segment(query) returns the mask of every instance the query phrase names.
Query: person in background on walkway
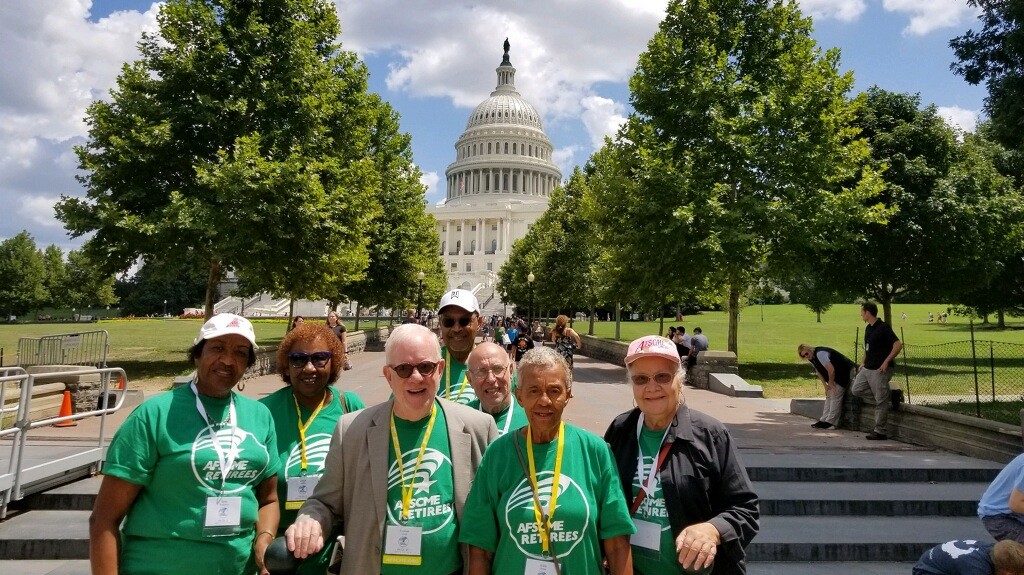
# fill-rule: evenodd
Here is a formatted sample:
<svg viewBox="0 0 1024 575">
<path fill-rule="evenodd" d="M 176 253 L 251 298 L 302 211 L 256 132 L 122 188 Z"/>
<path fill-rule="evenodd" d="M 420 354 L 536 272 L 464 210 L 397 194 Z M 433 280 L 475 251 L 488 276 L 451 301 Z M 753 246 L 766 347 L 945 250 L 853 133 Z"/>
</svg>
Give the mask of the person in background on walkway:
<svg viewBox="0 0 1024 575">
<path fill-rule="evenodd" d="M 347 329 L 344 323 L 340 321 L 337 312 L 332 310 L 327 317 L 327 325 L 338 338 L 341 343 L 341 350 L 342 356 L 333 358 L 335 362 L 340 363 L 346 371 L 352 368 L 347 352 L 348 347 L 347 342 Z"/>
<path fill-rule="evenodd" d="M 986 529 L 996 540 L 1012 540 L 1024 544 L 1024 453 L 1015 458 L 1004 467 L 982 495 L 978 507 L 978 515 Z"/>
<path fill-rule="evenodd" d="M 480 410 L 493 416 L 500 436 L 520 428 L 528 423 L 522 407 L 516 404 L 512 395 L 516 380 L 515 366 L 502 347 L 494 343 L 481 343 L 476 346 L 467 361 L 470 382 L 480 402 Z"/>
<path fill-rule="evenodd" d="M 574 350 L 581 347 L 581 339 L 578 333 L 572 328 L 568 326 L 569 317 L 565 315 L 559 315 L 556 319 L 555 325 L 551 332 L 551 340 L 554 344 L 554 349 L 564 358 L 571 369 L 573 368 L 573 360 Z"/>
<path fill-rule="evenodd" d="M 332 435 L 341 416 L 366 407 L 361 399 L 352 392 L 343 392 L 334 387 L 342 370 L 342 363 L 337 358 L 344 357 L 340 341 L 331 329 L 324 325 L 311 323 L 299 326 L 286 335 L 277 350 L 277 370 L 286 386 L 259 401 L 269 409 L 274 419 L 279 456 L 284 466 L 277 485 L 281 518 L 276 536 L 283 536 L 286 529 L 294 522 L 299 508 L 313 492 L 322 474 Z M 303 562 L 298 572 L 302 575 L 323 575 L 327 571 L 332 545 L 325 545 L 321 552 Z M 334 532 L 327 541 L 334 542 L 340 533 Z"/>
<path fill-rule="evenodd" d="M 403 324 L 418 323 L 420 322 L 416 317 L 416 311 L 411 309 L 406 310 L 406 315 L 402 322 Z"/>
<path fill-rule="evenodd" d="M 888 438 L 887 422 L 891 404 L 891 392 L 889 384 L 896 364 L 895 359 L 902 348 L 902 344 L 889 325 L 877 317 L 878 309 L 876 303 L 868 301 L 861 305 L 861 317 L 867 324 L 864 334 L 864 357 L 852 387 L 851 391 L 866 402 L 875 406 L 875 419 L 873 431 L 865 437 L 869 440 L 884 440 Z"/>
<path fill-rule="evenodd" d="M 294 329 L 298 326 L 303 324 L 304 320 L 303 316 L 295 316 L 291 325 L 290 326 L 288 331 L 290 331 Z"/>
<path fill-rule="evenodd" d="M 685 373 L 673 342 L 658 336 L 644 336 L 629 344 L 625 360 L 628 378 L 637 407 L 616 417 L 604 435 L 616 459 L 621 491 L 632 504 L 630 511 L 637 530 L 631 541 L 635 572 L 644 575 L 676 575 L 680 573 L 710 573 L 716 575 L 741 575 L 745 573 L 745 548 L 759 531 L 758 500 L 727 428 L 716 419 L 686 407 L 682 393 Z"/>
<path fill-rule="evenodd" d="M 707 351 L 709 348 L 709 340 L 703 333 L 701 327 L 695 327 L 689 343 L 688 367 L 693 367 L 697 360 L 697 355 L 702 351 Z"/>
<path fill-rule="evenodd" d="M 205 323 L 187 354 L 197 370 L 192 382 L 144 402 L 125 420 L 112 439 L 103 468 L 103 478 L 89 522 L 91 568 L 94 575 L 114 575 L 121 573 L 178 574 L 192 569 L 207 573 L 264 573 L 263 556 L 278 527 L 277 474 L 280 466 L 272 416 L 264 405 L 231 391 L 255 361 L 256 338 L 250 321 L 234 314 L 217 314 Z"/>
<path fill-rule="evenodd" d="M 980 542 L 973 540 L 955 540 L 935 546 L 924 553 L 913 568 L 912 575 L 1024 575 L 1024 545 L 1011 541 L 1001 541 L 994 544 Z"/>
<path fill-rule="evenodd" d="M 528 350 L 534 349 L 535 345 L 533 340 L 527 332 L 520 330 L 513 342 L 513 359 L 517 364 Z"/>
<path fill-rule="evenodd" d="M 617 488 L 615 465 L 607 446 L 598 436 L 561 421 L 564 409 L 571 397 L 571 373 L 563 358 L 551 348 L 538 347 L 525 354 L 519 367 L 516 396 L 530 423 L 520 430 L 503 435 L 488 448 L 467 500 L 464 527 L 460 533 L 460 542 L 469 545 L 469 575 L 567 574 L 600 575 L 603 549 L 612 575 L 632 575 L 628 537 L 634 531 L 621 490 Z"/>
<path fill-rule="evenodd" d="M 514 359 L 515 355 L 516 341 L 520 331 L 517 329 L 515 321 L 511 320 L 507 320 L 506 334 L 508 335 L 509 340 L 506 345 L 506 349 L 509 355 L 510 359 Z"/>
<path fill-rule="evenodd" d="M 811 363 L 825 388 L 825 402 L 822 416 L 812 427 L 818 429 L 828 429 L 838 425 L 842 413 L 843 401 L 846 390 L 850 385 L 852 374 L 856 367 L 855 363 L 839 352 L 831 348 L 821 346 L 812 348 L 809 344 L 799 344 L 798 349 L 799 357 Z"/>
<path fill-rule="evenodd" d="M 322 478 L 312 496 L 300 509 L 295 523 L 286 530 L 286 546 L 299 560 L 320 552 L 336 520 L 342 520 L 346 544 L 340 567 L 341 575 L 403 574 L 430 575 L 461 574 L 467 559 L 457 542 L 460 527 L 464 522 L 464 504 L 486 448 L 498 436 L 494 421 L 489 415 L 436 396 L 437 388 L 445 367 L 436 336 L 425 326 L 406 324 L 394 328 L 385 345 L 384 376 L 393 394 L 389 401 L 342 417 L 333 435 Z"/>
<path fill-rule="evenodd" d="M 440 301 L 438 316 L 440 320 L 441 353 L 444 360 L 444 369 L 437 394 L 444 398 L 476 409 L 479 405 L 479 400 L 469 383 L 466 371 L 466 361 L 474 347 L 481 322 L 477 298 L 469 290 L 453 289 L 445 294 Z"/>
</svg>

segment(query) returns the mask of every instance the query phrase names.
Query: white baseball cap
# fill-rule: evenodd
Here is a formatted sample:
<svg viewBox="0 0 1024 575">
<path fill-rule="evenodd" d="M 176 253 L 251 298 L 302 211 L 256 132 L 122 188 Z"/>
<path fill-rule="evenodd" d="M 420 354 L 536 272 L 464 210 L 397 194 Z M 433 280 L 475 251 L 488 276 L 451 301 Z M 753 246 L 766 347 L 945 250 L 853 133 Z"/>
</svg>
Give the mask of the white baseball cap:
<svg viewBox="0 0 1024 575">
<path fill-rule="evenodd" d="M 479 313 L 479 306 L 477 298 L 469 291 L 462 289 L 453 289 L 446 293 L 440 301 L 438 309 L 439 313 L 447 306 L 452 305 L 459 307 L 471 313 Z"/>
<path fill-rule="evenodd" d="M 194 345 L 203 340 L 207 340 L 226 335 L 235 334 L 245 337 L 252 345 L 254 349 L 257 348 L 256 340 L 253 326 L 249 320 L 241 316 L 229 313 L 216 314 L 201 327 L 199 335 L 194 341 Z"/>
</svg>

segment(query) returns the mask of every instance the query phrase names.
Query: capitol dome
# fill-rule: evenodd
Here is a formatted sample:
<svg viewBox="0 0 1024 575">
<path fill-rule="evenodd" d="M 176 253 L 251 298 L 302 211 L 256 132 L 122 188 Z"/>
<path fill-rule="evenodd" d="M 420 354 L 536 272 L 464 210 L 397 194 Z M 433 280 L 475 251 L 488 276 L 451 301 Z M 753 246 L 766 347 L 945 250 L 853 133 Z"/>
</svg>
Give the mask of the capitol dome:
<svg viewBox="0 0 1024 575">
<path fill-rule="evenodd" d="M 499 198 L 541 202 L 546 205 L 551 192 L 560 183 L 561 173 L 552 161 L 553 145 L 543 129 L 540 115 L 532 105 L 521 97 L 514 84 L 515 70 L 509 59 L 509 45 L 506 39 L 503 60 L 496 70 L 497 86 L 487 99 L 480 103 L 469 116 L 464 131 L 455 144 L 456 159 L 446 170 L 447 193 L 445 203 L 479 202 Z"/>
</svg>

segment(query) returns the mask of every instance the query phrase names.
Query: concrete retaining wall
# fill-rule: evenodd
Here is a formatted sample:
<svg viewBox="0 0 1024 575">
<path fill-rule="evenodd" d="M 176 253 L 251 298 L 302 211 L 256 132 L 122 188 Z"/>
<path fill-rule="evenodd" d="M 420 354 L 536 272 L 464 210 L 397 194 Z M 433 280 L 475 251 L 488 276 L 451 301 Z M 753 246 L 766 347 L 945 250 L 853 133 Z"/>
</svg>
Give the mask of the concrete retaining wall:
<svg viewBox="0 0 1024 575">
<path fill-rule="evenodd" d="M 689 370 L 687 377 L 687 382 L 690 386 L 702 389 L 711 389 L 709 374 L 717 373 L 738 375 L 738 366 L 736 354 L 728 351 L 721 351 L 709 350 L 697 353 L 696 363 Z"/>
<path fill-rule="evenodd" d="M 1009 425 L 922 406 L 903 404 L 898 411 L 891 411 L 889 419 L 889 436 L 896 440 L 927 447 L 937 448 L 977 458 L 1004 463 L 1008 462 L 1023 451 L 1021 427 Z M 844 401 L 844 410 L 839 427 L 867 432 L 873 429 L 875 407 L 862 401 L 848 392 Z M 824 399 L 792 399 L 790 412 L 816 419 L 821 416 Z"/>
</svg>

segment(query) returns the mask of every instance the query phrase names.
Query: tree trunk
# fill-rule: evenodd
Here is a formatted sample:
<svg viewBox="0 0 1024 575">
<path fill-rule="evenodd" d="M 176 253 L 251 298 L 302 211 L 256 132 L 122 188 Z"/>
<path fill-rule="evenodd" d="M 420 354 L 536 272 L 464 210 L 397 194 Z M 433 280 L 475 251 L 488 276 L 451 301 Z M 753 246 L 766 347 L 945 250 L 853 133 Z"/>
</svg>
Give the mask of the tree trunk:
<svg viewBox="0 0 1024 575">
<path fill-rule="evenodd" d="M 286 329 L 286 333 L 290 331 L 292 327 L 294 320 L 294 299 L 290 297 L 289 304 L 289 310 L 288 323 Z"/>
<path fill-rule="evenodd" d="M 621 326 L 621 304 L 618 302 L 616 302 L 615 315 L 615 323 L 616 321 L 615 330 L 615 340 L 618 341 L 621 339 L 621 334 L 620 330 Z"/>
<path fill-rule="evenodd" d="M 738 282 L 734 280 L 730 283 L 729 290 L 729 314 L 728 337 L 728 351 L 738 354 L 738 328 L 739 306 L 740 292 Z"/>
<path fill-rule="evenodd" d="M 589 324 L 588 335 L 592 336 L 594 335 L 595 321 L 595 311 L 594 306 L 590 306 L 590 311 Z"/>
<path fill-rule="evenodd" d="M 989 324 L 988 314 L 987 313 L 982 315 L 982 325 L 986 325 Z"/>
<path fill-rule="evenodd" d="M 659 317 L 659 335 L 663 335 L 665 333 L 664 326 L 664 313 L 665 303 L 663 300 L 658 313 Z"/>
<path fill-rule="evenodd" d="M 822 311 L 818 310 L 816 312 L 817 319 L 816 320 L 817 323 L 821 323 L 821 312 Z"/>
<path fill-rule="evenodd" d="M 355 320 L 354 331 L 359 331 L 360 317 L 360 311 L 361 303 L 357 301 L 356 303 Z"/>
<path fill-rule="evenodd" d="M 1006 328 L 1005 319 L 1005 311 L 1001 309 L 997 311 L 997 319 L 998 323 L 997 324 L 998 328 Z"/>
<path fill-rule="evenodd" d="M 219 260 L 212 259 L 210 265 L 206 289 L 204 312 L 204 320 L 208 321 L 214 314 L 214 307 L 217 288 L 220 278 L 221 273 Z"/>
<path fill-rule="evenodd" d="M 892 297 L 887 297 L 882 301 L 883 311 L 883 320 L 888 324 L 892 325 L 891 319 Z"/>
</svg>

